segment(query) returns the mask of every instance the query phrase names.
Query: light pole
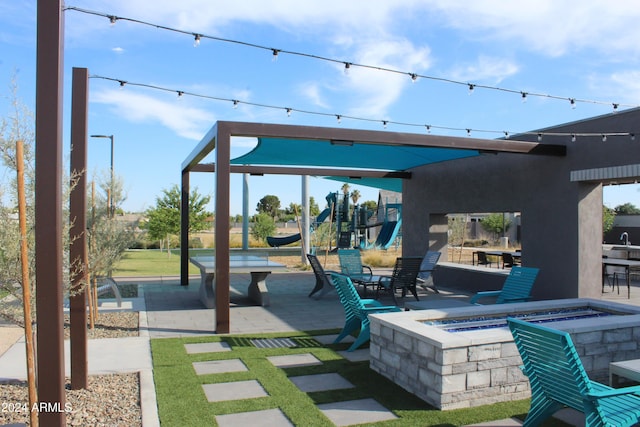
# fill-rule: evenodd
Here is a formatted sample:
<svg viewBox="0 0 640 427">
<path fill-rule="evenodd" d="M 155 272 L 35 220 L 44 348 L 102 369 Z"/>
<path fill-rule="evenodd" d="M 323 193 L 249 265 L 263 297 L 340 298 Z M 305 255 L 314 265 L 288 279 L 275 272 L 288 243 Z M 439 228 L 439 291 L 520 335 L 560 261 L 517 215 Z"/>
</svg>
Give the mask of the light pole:
<svg viewBox="0 0 640 427">
<path fill-rule="evenodd" d="M 114 174 L 114 135 L 91 135 L 91 137 L 96 138 L 106 138 L 110 139 L 111 146 L 110 167 L 110 179 L 108 199 L 108 208 L 109 216 L 113 218 L 115 211 L 113 204 L 113 196 Z"/>
</svg>

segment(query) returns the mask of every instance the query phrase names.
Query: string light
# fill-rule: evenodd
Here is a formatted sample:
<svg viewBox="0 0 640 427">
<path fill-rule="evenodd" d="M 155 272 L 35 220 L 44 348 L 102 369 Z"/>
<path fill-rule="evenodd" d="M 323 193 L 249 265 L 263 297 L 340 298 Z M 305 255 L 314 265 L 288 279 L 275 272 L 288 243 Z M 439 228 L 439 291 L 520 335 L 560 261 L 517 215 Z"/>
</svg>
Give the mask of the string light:
<svg viewBox="0 0 640 427">
<path fill-rule="evenodd" d="M 272 61 L 276 62 L 278 58 L 279 50 L 277 49 L 272 49 Z"/>
<path fill-rule="evenodd" d="M 469 95 L 472 95 L 474 90 L 475 86 L 474 84 L 468 84 L 469 91 Z"/>
<path fill-rule="evenodd" d="M 606 134 L 602 134 L 602 142 L 606 142 L 607 140 L 607 136 Z"/>
<path fill-rule="evenodd" d="M 505 139 L 509 139 L 509 135 L 510 136 L 508 131 L 504 131 Z"/>
<path fill-rule="evenodd" d="M 574 98 L 569 98 L 570 104 L 572 109 L 575 109 L 576 107 L 576 102 Z"/>
<path fill-rule="evenodd" d="M 415 83 L 416 82 L 418 77 L 417 74 L 413 73 L 411 73 L 409 74 L 413 83 Z"/>
<path fill-rule="evenodd" d="M 465 85 L 469 87 L 471 93 L 475 88 L 480 88 L 499 91 L 509 93 L 520 94 L 523 101 L 529 96 L 533 96 L 559 100 L 566 100 L 566 97 L 541 93 L 526 92 L 502 87 L 466 83 L 452 79 L 407 72 L 395 69 L 365 64 L 360 64 L 317 55 L 303 52 L 291 51 L 280 49 L 275 49 L 280 54 L 284 53 L 324 61 L 344 64 L 344 68 L 345 74 L 353 66 L 384 72 L 400 74 L 415 74 L 416 78 L 420 78 L 452 84 Z M 228 39 L 200 34 L 148 22 L 136 19 L 123 17 L 118 17 L 100 12 L 74 7 L 65 7 L 63 11 L 73 11 L 96 16 L 106 17 L 111 22 L 113 18 L 172 32 L 191 35 L 194 37 L 194 46 L 198 43 L 201 38 L 207 38 L 213 40 L 240 45 L 253 48 L 274 51 L 274 48 L 264 46 L 239 40 Z M 569 98 L 573 106 L 579 102 L 603 105 L 611 105 L 611 102 L 573 98 Z M 633 107 L 638 107 L 638 105 L 625 104 L 617 103 L 618 106 Z"/>
<path fill-rule="evenodd" d="M 619 105 L 618 103 L 614 103 L 612 104 L 613 108 L 613 113 L 616 113 L 618 109 Z"/>
<path fill-rule="evenodd" d="M 387 120 L 383 120 L 361 117 L 339 114 L 333 114 L 322 112 L 305 110 L 279 106 L 242 101 L 236 99 L 224 98 L 167 88 L 149 84 L 133 82 L 114 78 L 96 75 L 91 75 L 90 78 L 111 81 L 119 84 L 120 88 L 124 88 L 125 85 L 140 87 L 169 92 L 177 93 L 179 98 L 187 95 L 207 99 L 232 103 L 234 109 L 241 103 L 257 107 L 285 110 L 289 117 L 294 111 L 301 113 L 319 116 L 329 116 L 333 117 L 340 123 L 344 119 L 368 122 L 373 122 L 382 123 L 385 129 L 391 124 L 410 127 L 424 127 L 429 135 L 432 129 L 437 129 L 447 131 L 465 131 L 469 137 L 472 132 L 503 135 L 508 138 L 513 134 L 520 136 L 529 135 L 537 135 L 538 142 L 542 141 L 543 135 L 562 137 L 564 136 L 572 138 L 579 136 L 582 137 L 594 137 L 605 138 L 611 136 L 619 137 L 624 136 L 628 137 L 635 142 L 635 134 L 628 132 L 586 133 L 534 132 L 523 132 L 515 133 L 503 130 L 499 131 L 495 130 L 465 128 L 461 128 L 402 122 Z"/>
<path fill-rule="evenodd" d="M 576 134 L 572 134 L 571 137 L 571 142 L 576 142 L 577 136 L 576 138 Z"/>
<path fill-rule="evenodd" d="M 201 35 L 199 34 L 194 34 L 194 47 L 198 47 L 200 44 L 201 39 Z"/>
<path fill-rule="evenodd" d="M 527 99 L 527 93 L 525 92 L 521 92 L 521 98 L 523 103 L 526 103 Z"/>
<path fill-rule="evenodd" d="M 108 16 L 109 22 L 110 20 L 110 25 L 113 26 L 115 25 L 118 18 L 116 16 L 110 15 L 112 16 Z"/>
</svg>

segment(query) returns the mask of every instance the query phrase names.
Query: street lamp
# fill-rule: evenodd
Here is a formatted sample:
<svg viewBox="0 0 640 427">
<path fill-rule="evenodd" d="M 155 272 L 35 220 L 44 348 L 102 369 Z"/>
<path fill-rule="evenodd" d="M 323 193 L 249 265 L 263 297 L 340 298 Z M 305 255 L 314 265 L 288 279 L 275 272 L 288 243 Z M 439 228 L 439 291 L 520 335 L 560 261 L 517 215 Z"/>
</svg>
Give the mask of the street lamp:
<svg viewBox="0 0 640 427">
<path fill-rule="evenodd" d="M 92 138 L 106 138 L 110 139 L 111 147 L 110 170 L 110 180 L 108 200 L 108 212 L 112 218 L 115 210 L 113 204 L 113 196 L 114 174 L 114 135 L 91 135 Z"/>
</svg>

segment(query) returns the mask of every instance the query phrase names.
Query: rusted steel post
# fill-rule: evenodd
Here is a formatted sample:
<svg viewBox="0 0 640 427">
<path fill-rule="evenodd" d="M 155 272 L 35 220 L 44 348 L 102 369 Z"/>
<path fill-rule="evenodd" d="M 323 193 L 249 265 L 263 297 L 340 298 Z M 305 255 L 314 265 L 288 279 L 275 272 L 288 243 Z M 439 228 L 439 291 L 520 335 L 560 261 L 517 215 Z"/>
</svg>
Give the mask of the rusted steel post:
<svg viewBox="0 0 640 427">
<path fill-rule="evenodd" d="M 70 174 L 72 187 L 70 194 L 70 273 L 71 284 L 70 307 L 70 339 L 71 389 L 84 389 L 88 387 L 87 344 L 87 321 L 86 298 L 87 293 L 86 238 L 87 232 L 86 210 L 87 204 L 86 198 L 87 138 L 88 89 L 88 70 L 84 68 L 73 68 L 72 85 L 72 112 L 71 135 Z"/>
<path fill-rule="evenodd" d="M 35 161 L 36 167 L 35 206 L 35 249 L 37 332 L 37 363 L 40 424 L 48 427 L 65 426 L 65 375 L 63 319 L 62 232 L 62 141 L 63 85 L 63 0 L 38 0 L 37 5 L 37 35 Z"/>
</svg>

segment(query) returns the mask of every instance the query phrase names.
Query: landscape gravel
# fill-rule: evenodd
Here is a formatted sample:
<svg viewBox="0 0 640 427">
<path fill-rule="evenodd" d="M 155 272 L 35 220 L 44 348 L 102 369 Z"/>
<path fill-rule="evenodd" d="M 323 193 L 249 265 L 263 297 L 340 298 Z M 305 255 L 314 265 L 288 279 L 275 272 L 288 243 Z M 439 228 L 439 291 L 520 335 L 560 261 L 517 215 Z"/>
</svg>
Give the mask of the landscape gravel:
<svg viewBox="0 0 640 427">
<path fill-rule="evenodd" d="M 73 426 L 129 426 L 133 427 L 142 426 L 140 402 L 139 377 L 137 373 L 90 376 L 87 389 L 71 390 L 69 378 L 66 385 L 66 398 L 68 411 L 66 415 L 67 424 Z M 9 383 L 0 383 L 0 425 L 19 423 L 29 424 L 28 392 L 27 383 L 23 381 L 13 381 Z M 139 317 L 137 312 L 105 312 L 99 314 L 93 330 L 88 329 L 88 339 L 138 336 Z M 69 338 L 69 317 L 65 314 L 65 338 Z"/>
</svg>

